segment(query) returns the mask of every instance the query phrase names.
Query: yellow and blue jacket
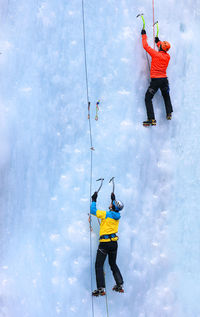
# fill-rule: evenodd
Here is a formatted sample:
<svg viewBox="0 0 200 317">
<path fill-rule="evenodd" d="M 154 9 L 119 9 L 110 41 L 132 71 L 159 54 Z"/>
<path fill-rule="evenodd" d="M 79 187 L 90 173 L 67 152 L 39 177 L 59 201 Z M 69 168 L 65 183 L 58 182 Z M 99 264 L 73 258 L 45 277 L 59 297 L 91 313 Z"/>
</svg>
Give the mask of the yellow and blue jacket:
<svg viewBox="0 0 200 317">
<path fill-rule="evenodd" d="M 100 210 L 96 208 L 96 202 L 92 202 L 91 206 L 90 211 L 91 214 L 96 216 L 97 218 L 101 219 L 100 227 L 100 231 L 99 233 L 100 237 L 99 241 L 102 242 L 118 241 L 118 237 L 116 235 L 117 231 L 118 233 L 119 220 L 121 216 L 119 212 L 111 211 L 106 211 Z M 113 237 L 109 236 L 108 239 L 106 236 L 111 235 L 113 234 Z M 101 238 L 101 236 L 105 236 L 104 238 Z"/>
</svg>

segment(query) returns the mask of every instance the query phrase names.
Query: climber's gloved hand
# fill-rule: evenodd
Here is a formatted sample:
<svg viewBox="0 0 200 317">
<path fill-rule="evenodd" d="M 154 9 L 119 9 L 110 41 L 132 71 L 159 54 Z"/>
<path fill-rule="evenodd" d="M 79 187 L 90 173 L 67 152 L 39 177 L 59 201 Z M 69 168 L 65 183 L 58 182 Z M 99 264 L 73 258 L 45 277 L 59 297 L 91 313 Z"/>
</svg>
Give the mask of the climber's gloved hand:
<svg viewBox="0 0 200 317">
<path fill-rule="evenodd" d="M 115 199 L 115 195 L 112 191 L 111 196 L 111 200 L 114 201 Z"/>
<path fill-rule="evenodd" d="M 92 202 L 96 202 L 98 194 L 99 193 L 95 192 L 94 193 L 91 198 L 92 198 Z"/>
</svg>

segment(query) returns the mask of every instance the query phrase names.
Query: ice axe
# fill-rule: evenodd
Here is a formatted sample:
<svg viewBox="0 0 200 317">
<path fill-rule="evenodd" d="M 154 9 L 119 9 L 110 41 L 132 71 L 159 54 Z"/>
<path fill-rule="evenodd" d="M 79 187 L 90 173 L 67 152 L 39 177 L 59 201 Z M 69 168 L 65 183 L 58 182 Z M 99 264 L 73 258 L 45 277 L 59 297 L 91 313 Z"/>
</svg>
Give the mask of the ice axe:
<svg viewBox="0 0 200 317">
<path fill-rule="evenodd" d="M 157 25 L 156 26 L 156 31 L 157 29 L 156 33 L 156 37 L 158 37 L 159 32 L 159 28 L 158 21 L 156 21 L 153 26 Z"/>
<path fill-rule="evenodd" d="M 114 194 L 115 187 L 114 178 L 116 177 L 112 177 L 109 182 L 110 184 L 112 181 L 113 185 L 113 191 L 112 191 Z"/>
<path fill-rule="evenodd" d="M 145 25 L 144 14 L 142 13 L 143 14 L 138 14 L 136 17 L 136 18 L 141 17 L 143 22 L 143 30 L 145 30 Z M 150 72 L 150 65 L 147 52 L 146 51 L 146 56 L 149 70 Z"/>
<path fill-rule="evenodd" d="M 139 14 L 135 17 L 139 18 L 137 17 L 141 17 L 143 22 L 143 31 L 145 29 L 145 25 L 144 14 L 142 13 L 143 14 Z"/>
<path fill-rule="evenodd" d="M 103 184 L 104 178 L 100 178 L 95 181 L 101 181 L 101 183 L 97 191 L 96 190 L 97 195 L 100 190 Z M 93 231 L 91 223 L 91 217 L 89 213 L 89 219 L 88 219 L 90 226 L 90 230 Z M 98 222 L 100 226 L 100 222 L 98 218 Z"/>
<path fill-rule="evenodd" d="M 104 178 L 100 178 L 95 181 L 101 181 L 101 183 L 97 191 L 96 190 L 97 194 L 100 190 L 103 184 Z"/>
</svg>

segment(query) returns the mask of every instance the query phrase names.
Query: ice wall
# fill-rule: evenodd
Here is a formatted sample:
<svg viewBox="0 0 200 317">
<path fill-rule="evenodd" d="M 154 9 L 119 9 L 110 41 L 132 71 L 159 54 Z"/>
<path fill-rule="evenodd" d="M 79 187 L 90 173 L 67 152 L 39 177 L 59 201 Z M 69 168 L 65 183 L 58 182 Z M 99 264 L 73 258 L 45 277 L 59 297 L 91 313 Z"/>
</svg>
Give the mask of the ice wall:
<svg viewBox="0 0 200 317">
<path fill-rule="evenodd" d="M 93 156 L 93 191 L 97 188 L 96 179 L 104 176 L 105 182 L 98 199 L 98 207 L 104 209 L 109 205 L 111 186 L 107 183 L 112 176 L 116 176 L 116 196 L 126 204 L 120 224 L 118 263 L 125 280 L 125 295 L 112 294 L 113 281 L 107 262 L 105 266 L 109 316 L 144 317 L 189 317 L 200 316 L 199 297 L 200 256 L 199 243 L 199 212 L 200 199 L 198 193 L 200 175 L 199 166 L 199 102 L 200 92 L 198 85 L 200 63 L 198 50 L 200 1 L 155 1 L 155 19 L 160 21 L 160 38 L 171 43 L 171 60 L 168 73 L 174 110 L 172 122 L 166 121 L 163 101 L 159 92 L 154 99 L 157 126 L 146 130 L 141 123 L 146 118 L 144 95 L 149 83 L 149 74 L 146 56 L 141 44 L 141 20 L 135 18 L 138 13 L 144 13 L 149 44 L 153 45 L 152 18 L 152 1 L 137 1 L 91 0 L 85 1 L 85 16 L 89 93 L 94 151 Z M 93 219 L 92 248 L 92 268 L 90 267 L 89 230 L 88 222 L 90 177 L 90 150 L 84 65 L 81 0 L 57 1 L 0 0 L 0 7 L 0 111 L 0 251 L 0 317 L 19 317 L 92 316 L 90 274 L 95 289 L 94 265 L 98 238 L 98 223 Z M 106 316 L 105 298 L 94 299 L 95 316 Z M 95 103 L 100 98 L 99 120 L 95 121 Z"/>
</svg>

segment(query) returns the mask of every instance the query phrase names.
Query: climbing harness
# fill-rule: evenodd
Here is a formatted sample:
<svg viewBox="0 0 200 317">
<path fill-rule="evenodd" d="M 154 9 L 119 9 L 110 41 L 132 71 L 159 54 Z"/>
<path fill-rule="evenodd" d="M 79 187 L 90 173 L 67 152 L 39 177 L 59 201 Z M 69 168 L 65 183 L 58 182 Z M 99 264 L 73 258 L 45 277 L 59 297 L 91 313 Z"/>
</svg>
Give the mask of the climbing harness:
<svg viewBox="0 0 200 317">
<path fill-rule="evenodd" d="M 117 233 L 112 233 L 114 234 L 101 235 L 99 238 L 99 240 L 104 239 L 110 239 L 111 242 L 112 240 L 112 238 L 119 237 L 115 234 Z"/>
</svg>

